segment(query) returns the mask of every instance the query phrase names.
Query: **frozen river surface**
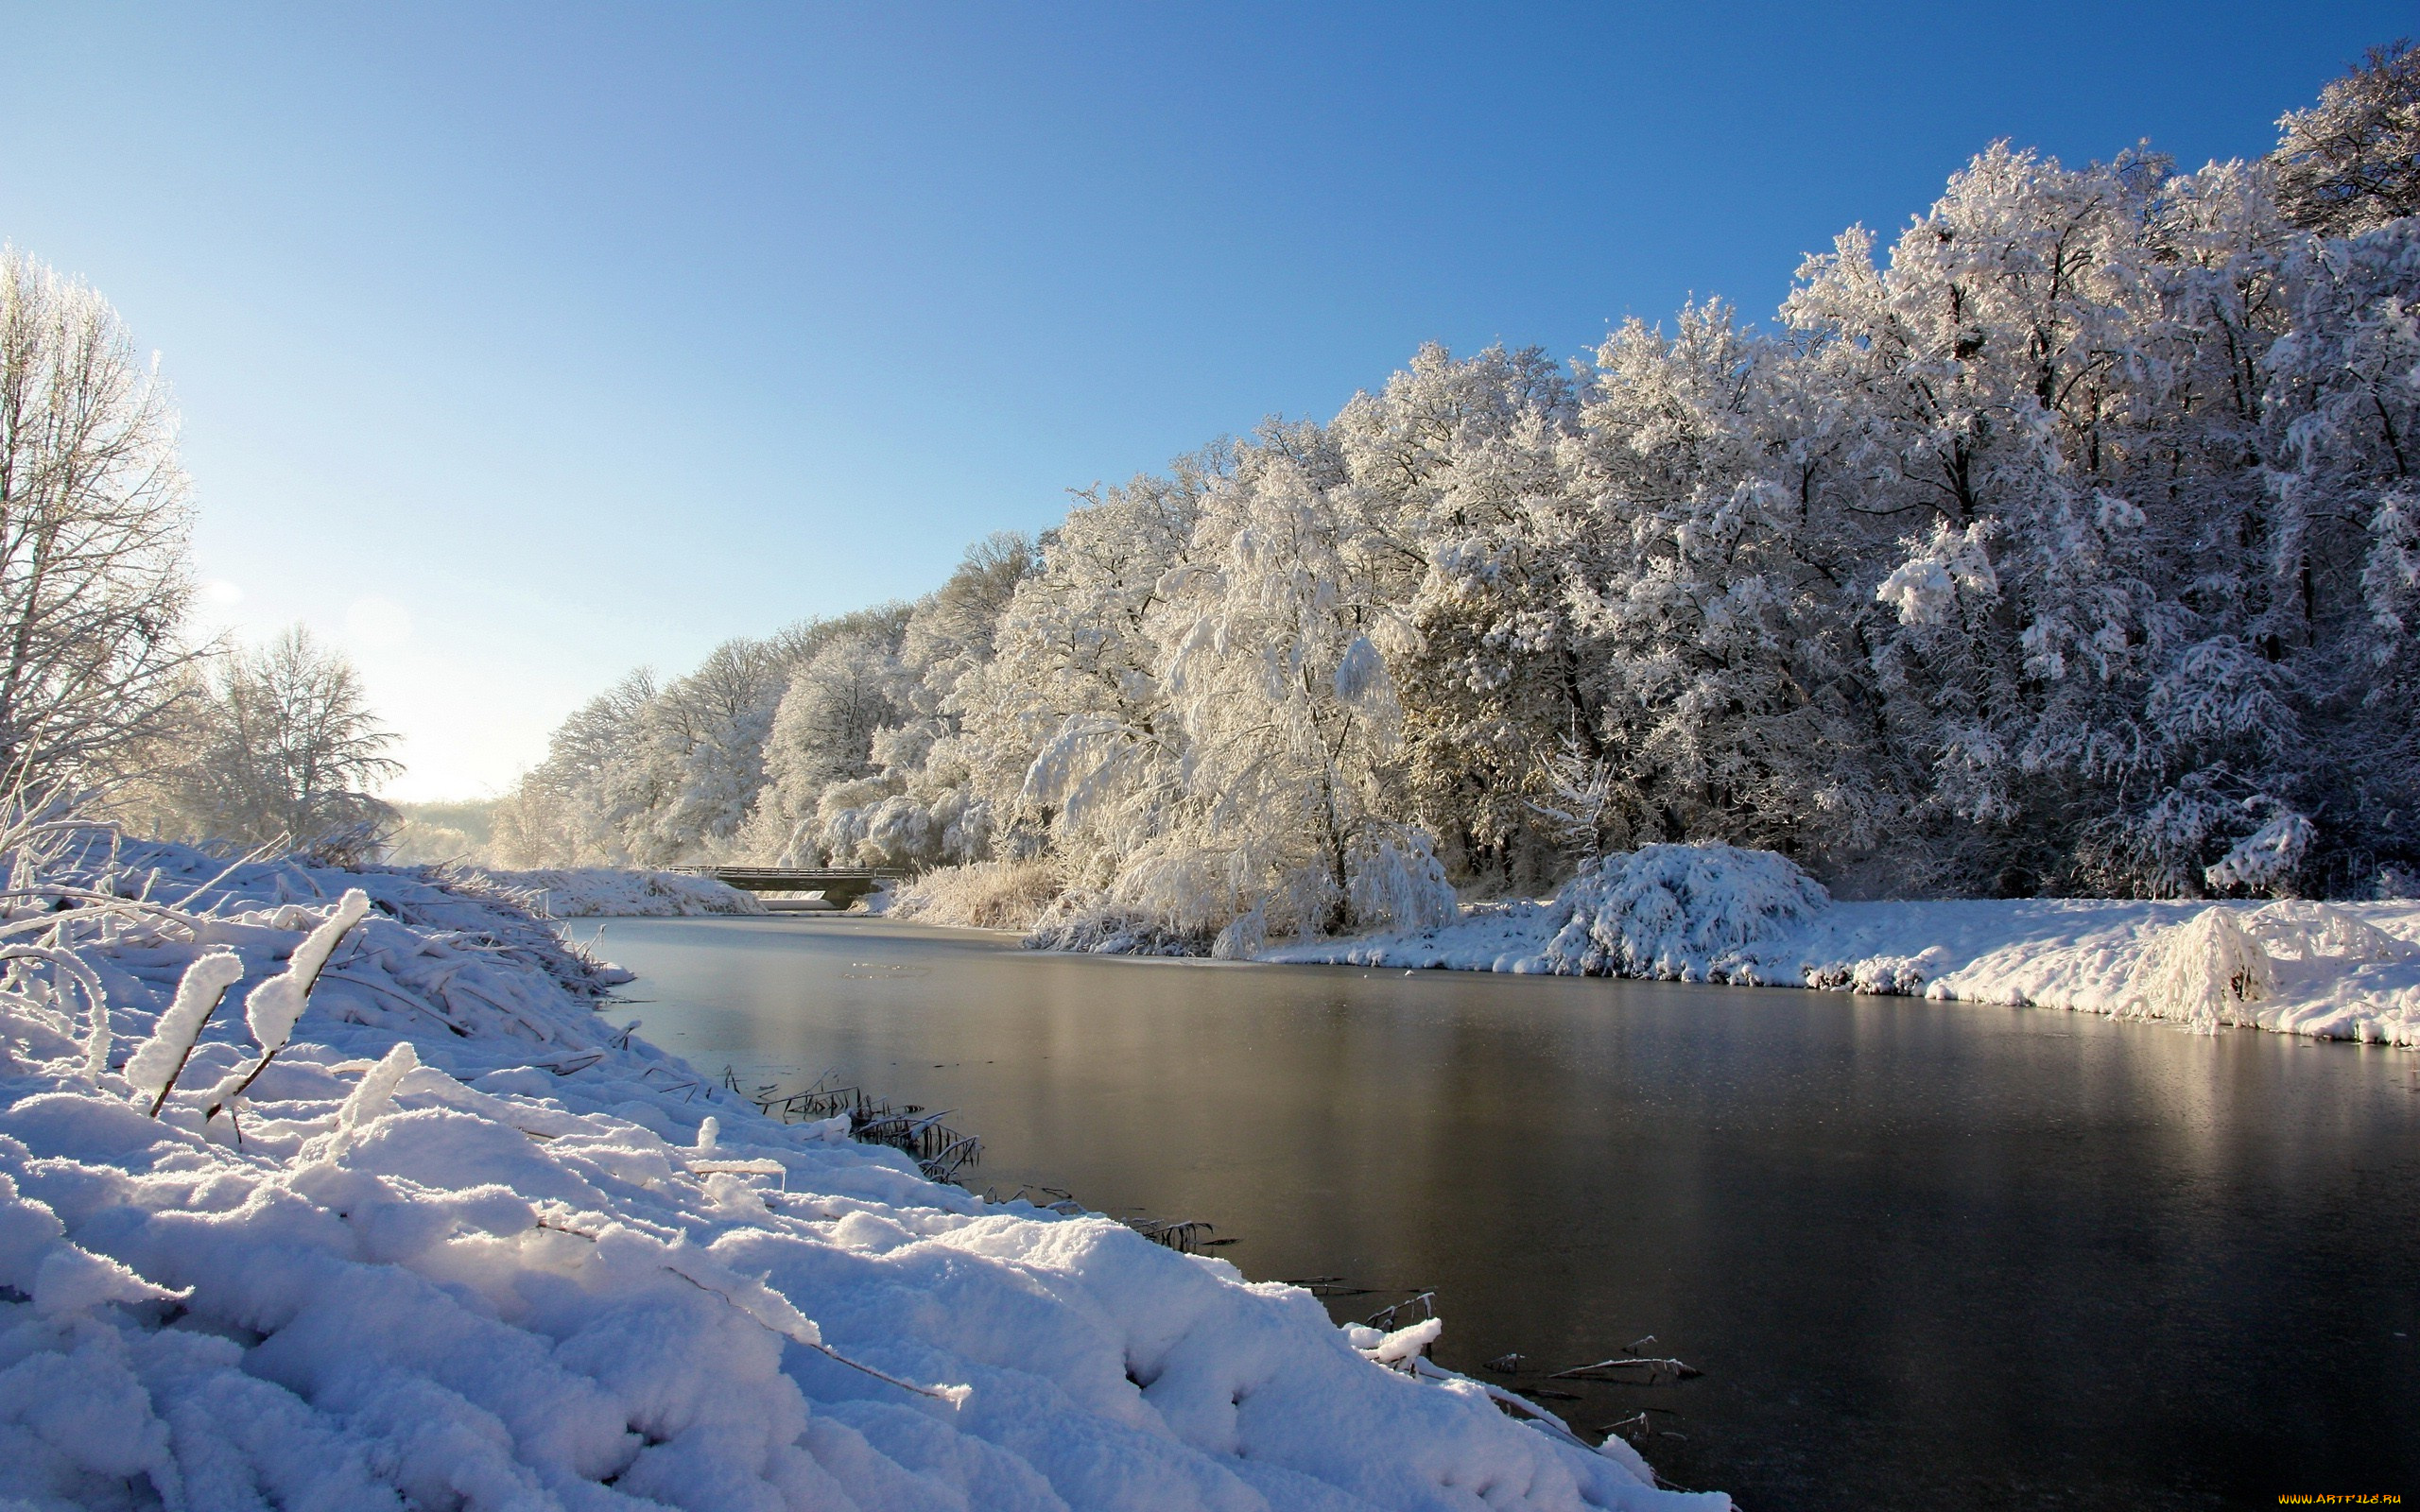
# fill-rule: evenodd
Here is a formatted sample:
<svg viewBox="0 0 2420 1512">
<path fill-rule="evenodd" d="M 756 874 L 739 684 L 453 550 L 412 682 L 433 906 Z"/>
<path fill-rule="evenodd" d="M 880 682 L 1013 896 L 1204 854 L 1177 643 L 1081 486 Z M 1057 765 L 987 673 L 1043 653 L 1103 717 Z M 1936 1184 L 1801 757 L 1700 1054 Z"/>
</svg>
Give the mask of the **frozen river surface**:
<svg viewBox="0 0 2420 1512">
<path fill-rule="evenodd" d="M 2238 1030 L 2210 1036 L 2073 1014 L 1801 991 L 1038 955 L 1001 936 L 861 920 L 797 918 L 611 920 L 601 953 L 637 971 L 643 1035 L 705 1071 L 793 1089 L 829 1068 L 879 1094 L 943 1109 L 987 1144 L 973 1188 L 1063 1187 L 1096 1210 L 1214 1222 L 1220 1254 L 1255 1280 L 1326 1278 L 1340 1319 L 1433 1289 L 1447 1327 L 1436 1358 L 1470 1372 L 1511 1351 L 1532 1363 L 1511 1385 L 1572 1391 L 1558 1406 L 1583 1431 L 1648 1415 L 1638 1444 L 1671 1481 L 1730 1490 L 1750 1512 L 1859 1507 L 2178 1507 L 2276 1504 L 2277 1493 L 2420 1491 L 2420 1053 Z M 1704 1374 L 1655 1386 L 1543 1382 L 1539 1373 L 1602 1359 L 1647 1336 Z"/>
</svg>

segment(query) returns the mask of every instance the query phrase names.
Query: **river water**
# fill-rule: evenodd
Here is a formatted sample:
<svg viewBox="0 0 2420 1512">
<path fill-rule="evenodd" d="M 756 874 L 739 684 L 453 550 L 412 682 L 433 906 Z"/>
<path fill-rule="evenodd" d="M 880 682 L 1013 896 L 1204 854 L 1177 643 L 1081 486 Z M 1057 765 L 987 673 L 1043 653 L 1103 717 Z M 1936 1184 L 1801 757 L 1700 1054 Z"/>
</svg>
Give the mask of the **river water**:
<svg viewBox="0 0 2420 1512">
<path fill-rule="evenodd" d="M 1255 1280 L 1326 1278 L 1340 1319 L 1432 1289 L 1445 1322 L 1438 1361 L 1470 1372 L 1509 1352 L 1532 1362 L 1510 1385 L 1573 1392 L 1554 1404 L 1584 1431 L 1648 1415 L 1634 1438 L 1672 1482 L 1730 1490 L 1750 1512 L 1860 1507 L 2273 1507 L 2280 1492 L 2420 1491 L 2420 1054 L 2236 1030 L 2210 1036 L 2074 1014 L 1791 990 L 1062 956 L 1023 952 L 1005 936 L 865 920 L 797 918 L 611 920 L 601 953 L 636 971 L 643 1036 L 708 1072 L 794 1088 L 828 1069 L 880 1094 L 942 1109 L 987 1146 L 972 1188 L 1062 1187 L 1098 1211 L 1207 1220 L 1230 1245 L 1213 1249 Z M 1651 1386 L 1544 1381 L 1541 1373 L 1609 1357 L 1651 1334 L 1641 1353 L 1680 1357 L 1703 1374 Z"/>
</svg>

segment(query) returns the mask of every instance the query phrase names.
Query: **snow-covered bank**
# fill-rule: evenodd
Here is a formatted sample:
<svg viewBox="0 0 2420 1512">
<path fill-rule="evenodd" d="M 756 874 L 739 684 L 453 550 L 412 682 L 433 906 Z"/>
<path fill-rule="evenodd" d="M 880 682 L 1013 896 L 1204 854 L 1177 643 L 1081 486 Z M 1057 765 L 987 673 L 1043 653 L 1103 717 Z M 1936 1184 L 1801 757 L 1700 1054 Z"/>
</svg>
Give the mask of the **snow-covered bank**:
<svg viewBox="0 0 2420 1512">
<path fill-rule="evenodd" d="M 554 918 L 595 917 L 687 917 L 716 915 L 758 915 L 768 911 L 758 898 L 711 878 L 661 870 L 588 868 L 512 871 L 480 868 L 476 874 L 496 886 L 527 894 L 534 911 Z"/>
<path fill-rule="evenodd" d="M 1108 1219 L 985 1204 L 826 1125 L 783 1126 L 596 1014 L 614 974 L 566 951 L 542 921 L 469 878 L 219 864 L 192 851 L 68 828 L 18 845 L 0 924 L 0 1507 L 929 1508 L 1554 1508 L 1727 1505 L 1661 1491 L 1618 1439 L 1598 1452 L 1501 1411 L 1478 1383 L 1440 1375 L 1416 1353 L 1426 1330 L 1339 1332 L 1309 1294 L 1157 1246 Z"/>
<path fill-rule="evenodd" d="M 1840 989 L 2061 1008 L 2207 1024 L 2237 1024 L 2329 1038 L 2420 1045 L 2420 901 L 2226 902 L 2072 900 L 1835 902 L 1782 857 L 1720 846 L 1654 846 L 1606 861 L 1548 902 L 1480 904 L 1442 929 L 1291 944 L 1257 954 L 1264 961 L 1624 976 Z"/>
</svg>

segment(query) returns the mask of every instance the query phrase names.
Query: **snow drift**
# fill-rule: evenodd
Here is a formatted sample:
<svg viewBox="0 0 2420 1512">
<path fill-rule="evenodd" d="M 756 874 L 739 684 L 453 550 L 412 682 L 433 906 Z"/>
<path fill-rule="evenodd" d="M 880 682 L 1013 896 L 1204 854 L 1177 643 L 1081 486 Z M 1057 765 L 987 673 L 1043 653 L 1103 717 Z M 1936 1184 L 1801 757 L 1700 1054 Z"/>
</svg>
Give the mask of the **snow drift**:
<svg viewBox="0 0 2420 1512">
<path fill-rule="evenodd" d="M 1437 1370 L 1411 1337 L 1338 1331 L 1308 1293 L 1160 1247 L 1103 1217 L 987 1204 L 826 1125 L 783 1126 L 596 1014 L 615 972 L 573 953 L 514 900 L 448 873 L 238 865 L 68 822 L 11 835 L 0 924 L 0 1506 L 579 1508 L 1556 1508 L 1728 1505 L 1664 1491 L 1618 1439 L 1594 1452 L 1546 1418 L 1508 1418 L 1481 1384 Z"/>
<path fill-rule="evenodd" d="M 2240 1025 L 2362 1041 L 2420 1044 L 2420 901 L 2221 902 L 2073 899 L 1836 902 L 1784 856 L 1718 845 L 1658 845 L 1595 864 L 1549 902 L 1479 904 L 1444 928 L 1307 943 L 1259 953 L 1259 960 L 1603 975 L 1760 986 L 1789 986 L 2072 1009 L 2209 1026 Z"/>
</svg>

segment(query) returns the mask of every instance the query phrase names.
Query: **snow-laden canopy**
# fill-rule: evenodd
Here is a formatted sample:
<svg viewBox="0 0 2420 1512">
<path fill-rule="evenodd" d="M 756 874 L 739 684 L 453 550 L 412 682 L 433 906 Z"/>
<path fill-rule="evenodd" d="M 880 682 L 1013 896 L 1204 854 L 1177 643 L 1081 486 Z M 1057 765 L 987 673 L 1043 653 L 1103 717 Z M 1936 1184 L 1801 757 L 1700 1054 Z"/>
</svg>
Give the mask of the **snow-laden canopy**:
<svg viewBox="0 0 2420 1512">
<path fill-rule="evenodd" d="M 1854 228 L 1805 265 L 1772 331 L 1751 329 L 1718 301 L 1620 329 L 1566 371 L 1539 352 L 1428 349 L 1326 422 L 1275 422 L 1123 487 L 1093 490 L 1038 543 L 987 543 L 932 597 L 733 646 L 667 687 L 627 685 L 579 715 L 506 808 L 519 865 L 727 856 L 924 868 L 990 860 L 1046 867 L 1060 893 L 1045 939 L 1192 951 L 1433 922 L 1452 885 L 1539 894 L 1587 858 L 1675 841 L 1779 850 L 1847 896 L 2390 896 L 2420 874 L 2420 220 L 2384 213 L 2298 224 L 2270 160 L 2185 171 L 2142 154 L 2079 167 L 2000 145 L 1977 156 L 1893 241 Z"/>
</svg>

